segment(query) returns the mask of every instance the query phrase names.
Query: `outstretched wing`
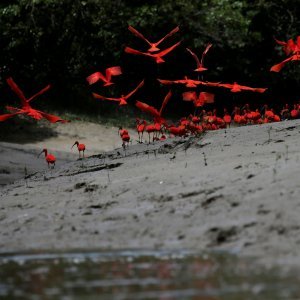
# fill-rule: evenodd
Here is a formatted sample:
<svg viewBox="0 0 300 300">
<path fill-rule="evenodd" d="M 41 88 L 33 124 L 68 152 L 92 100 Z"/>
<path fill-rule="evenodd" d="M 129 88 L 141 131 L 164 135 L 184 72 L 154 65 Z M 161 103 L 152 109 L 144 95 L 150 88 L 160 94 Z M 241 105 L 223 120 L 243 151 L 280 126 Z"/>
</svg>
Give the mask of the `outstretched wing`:
<svg viewBox="0 0 300 300">
<path fill-rule="evenodd" d="M 115 101 L 119 102 L 120 100 L 120 98 L 112 98 L 106 97 L 96 93 L 92 93 L 92 94 L 95 99 L 106 100 Z"/>
<path fill-rule="evenodd" d="M 292 56 L 288 58 L 283 61 L 282 62 L 271 67 L 270 71 L 275 72 L 280 72 L 283 67 L 284 67 L 287 62 L 292 60 L 293 56 Z"/>
<path fill-rule="evenodd" d="M 155 54 L 155 56 L 163 57 L 164 56 L 175 49 L 177 47 L 181 44 L 181 41 L 178 42 L 172 46 L 164 50 L 160 51 L 160 52 Z"/>
<path fill-rule="evenodd" d="M 130 97 L 139 89 L 144 85 L 144 80 L 142 80 L 136 88 L 124 97 L 126 99 L 128 99 Z"/>
<path fill-rule="evenodd" d="M 179 26 L 176 27 L 161 39 L 157 42 L 155 43 L 157 47 L 160 43 L 161 43 L 167 38 L 171 36 L 179 31 Z"/>
<path fill-rule="evenodd" d="M 209 50 L 212 46 L 212 45 L 210 42 L 206 47 L 202 54 L 201 63 L 202 67 L 203 65 L 203 61 L 205 56 Z"/>
<path fill-rule="evenodd" d="M 140 101 L 137 101 L 136 103 L 136 107 L 137 107 L 142 111 L 150 114 L 154 117 L 160 118 L 160 114 L 157 110 L 157 109 L 152 106 L 149 105 Z"/>
<path fill-rule="evenodd" d="M 122 71 L 120 66 L 112 66 L 114 67 L 107 68 L 106 71 L 106 77 L 107 81 L 111 82 L 110 81 L 112 76 L 117 76 L 122 74 Z"/>
<path fill-rule="evenodd" d="M 169 80 L 157 79 L 161 84 L 166 85 L 173 84 L 176 82 Z"/>
<path fill-rule="evenodd" d="M 153 56 L 147 53 L 142 52 L 129 47 L 126 47 L 124 51 L 127 53 L 137 55 L 151 56 Z"/>
<path fill-rule="evenodd" d="M 145 36 L 136 30 L 136 29 L 129 25 L 128 28 L 128 30 L 134 34 L 136 36 L 142 39 L 146 42 L 151 46 L 151 45 L 150 41 L 146 38 L 145 37 Z"/>
<path fill-rule="evenodd" d="M 38 114 L 39 113 L 46 119 L 50 122 L 53 123 L 60 122 L 64 123 L 69 122 L 69 121 L 61 119 L 60 117 L 53 115 L 40 111 L 37 110 Z"/>
<path fill-rule="evenodd" d="M 27 104 L 26 98 L 22 91 L 21 90 L 18 86 L 13 80 L 12 77 L 10 77 L 6 80 L 11 89 L 15 92 L 20 99 L 21 100 L 22 106 L 26 106 Z"/>
<path fill-rule="evenodd" d="M 201 66 L 201 64 L 199 59 L 195 53 L 193 52 L 188 48 L 185 49 L 192 55 L 196 62 L 197 66 L 197 68 L 200 68 Z"/>
<path fill-rule="evenodd" d="M 21 111 L 19 112 L 8 114 L 6 114 L 0 115 L 0 122 L 5 121 L 10 118 L 15 116 L 16 115 L 24 113 L 25 112 Z"/>
<path fill-rule="evenodd" d="M 99 80 L 103 80 L 101 81 L 106 82 L 107 80 L 105 76 L 100 72 L 96 72 L 92 74 L 87 77 L 86 79 L 89 85 L 91 85 L 95 83 Z"/>
<path fill-rule="evenodd" d="M 195 91 L 190 91 L 182 93 L 183 101 L 195 101 L 197 99 L 197 95 Z"/>
<path fill-rule="evenodd" d="M 26 101 L 29 102 L 40 95 L 41 95 L 47 91 L 51 88 L 51 85 L 47 85 L 46 87 L 35 94 Z"/>
<path fill-rule="evenodd" d="M 171 90 L 170 90 L 165 97 L 162 104 L 160 109 L 159 114 L 161 117 L 162 112 L 169 101 L 172 95 L 172 94 Z"/>
<path fill-rule="evenodd" d="M 205 92 L 201 92 L 199 96 L 199 100 L 202 102 L 206 104 L 206 103 L 210 104 L 208 103 L 214 103 L 214 101 L 215 95 L 211 93 Z"/>
</svg>

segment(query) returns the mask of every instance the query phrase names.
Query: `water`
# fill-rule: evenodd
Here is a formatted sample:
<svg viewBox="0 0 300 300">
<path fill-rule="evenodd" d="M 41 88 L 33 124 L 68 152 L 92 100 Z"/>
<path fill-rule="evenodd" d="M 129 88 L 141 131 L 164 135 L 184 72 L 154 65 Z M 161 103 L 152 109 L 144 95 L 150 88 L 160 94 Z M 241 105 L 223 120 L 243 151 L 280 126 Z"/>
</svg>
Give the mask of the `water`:
<svg viewBox="0 0 300 300">
<path fill-rule="evenodd" d="M 72 253 L 39 253 L 7 255 L 0 255 L 0 299 L 33 299 L 92 300 L 97 299 L 112 300 L 141 300 L 156 299 L 165 300 L 180 299 L 215 300 L 220 299 L 229 300 L 254 300 L 258 299 L 267 300 L 293 300 L 300 299 L 300 286 L 297 272 L 285 272 L 276 268 L 266 268 L 258 267 L 254 260 L 239 259 L 233 256 L 223 254 L 201 255 L 186 251 L 142 251 L 131 251 Z"/>
</svg>

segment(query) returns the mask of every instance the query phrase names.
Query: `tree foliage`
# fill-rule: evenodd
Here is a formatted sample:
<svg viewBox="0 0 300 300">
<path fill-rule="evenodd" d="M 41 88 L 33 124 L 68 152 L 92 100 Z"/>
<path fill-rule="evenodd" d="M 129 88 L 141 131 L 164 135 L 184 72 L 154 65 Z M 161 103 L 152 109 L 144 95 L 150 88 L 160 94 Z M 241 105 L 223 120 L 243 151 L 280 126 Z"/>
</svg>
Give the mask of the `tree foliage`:
<svg viewBox="0 0 300 300">
<path fill-rule="evenodd" d="M 283 73 L 270 75 L 269 70 L 271 65 L 282 60 L 284 56 L 279 47 L 275 45 L 273 37 L 283 40 L 296 37 L 299 25 L 297 0 L 278 1 L 256 0 L 252 1 L 216 0 L 169 0 L 161 1 L 155 0 L 147 2 L 138 0 L 67 0 L 63 1 L 53 0 L 13 0 L 0 2 L 0 27 L 1 53 L 0 57 L 1 79 L 1 93 L 7 95 L 4 78 L 11 75 L 22 85 L 34 90 L 36 82 L 40 85 L 52 82 L 51 103 L 68 108 L 96 107 L 95 101 L 90 98 L 90 91 L 85 82 L 85 77 L 96 70 L 102 70 L 109 66 L 121 64 L 127 74 L 119 85 L 120 90 L 135 84 L 135 80 L 147 75 L 144 66 L 149 66 L 145 60 L 131 57 L 124 54 L 124 45 L 131 45 L 145 50 L 146 45 L 127 31 L 128 23 L 155 40 L 179 24 L 181 32 L 173 41 L 183 39 L 183 46 L 166 65 L 161 67 L 160 72 L 166 76 L 179 75 L 184 68 L 190 69 L 192 64 L 183 48 L 188 46 L 200 53 L 208 42 L 213 43 L 212 51 L 206 60 L 210 70 L 210 78 L 224 81 L 240 80 L 244 83 L 260 86 L 271 85 L 271 91 L 284 95 L 290 94 L 289 100 L 293 101 L 300 84 L 299 68 L 287 67 Z M 149 72 L 153 75 L 157 71 L 153 65 Z"/>
</svg>

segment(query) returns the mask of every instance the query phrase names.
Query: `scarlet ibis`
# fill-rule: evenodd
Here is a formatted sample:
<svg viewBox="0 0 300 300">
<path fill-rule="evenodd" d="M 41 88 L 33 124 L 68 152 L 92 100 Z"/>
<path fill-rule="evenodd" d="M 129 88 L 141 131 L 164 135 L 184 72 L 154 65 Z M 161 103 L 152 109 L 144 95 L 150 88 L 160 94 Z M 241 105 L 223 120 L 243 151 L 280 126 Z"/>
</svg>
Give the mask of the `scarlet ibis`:
<svg viewBox="0 0 300 300">
<path fill-rule="evenodd" d="M 142 143 L 143 138 L 143 134 L 145 130 L 145 128 L 147 124 L 148 123 L 144 120 L 141 120 L 137 118 L 136 119 L 136 128 L 138 133 L 139 139 L 138 143 Z"/>
<path fill-rule="evenodd" d="M 170 90 L 165 97 L 163 101 L 159 111 L 155 108 L 143 102 L 139 101 L 136 102 L 136 107 L 137 107 L 142 111 L 150 114 L 155 118 L 157 122 L 163 123 L 162 114 L 163 111 L 169 101 L 172 96 L 172 94 L 171 90 Z"/>
<path fill-rule="evenodd" d="M 142 52 L 138 50 L 128 47 L 125 48 L 125 52 L 131 54 L 136 55 L 140 55 L 149 57 L 154 60 L 157 64 L 162 63 L 163 63 L 166 61 L 162 58 L 166 55 L 172 51 L 177 47 L 180 45 L 181 41 L 168 48 L 159 52 L 153 54 L 151 53 L 146 52 Z"/>
<path fill-rule="evenodd" d="M 153 124 L 148 124 L 145 128 L 145 130 L 148 134 L 148 139 L 149 137 L 148 144 L 150 144 L 150 134 L 153 133 L 153 142 L 154 140 L 154 133 L 156 129 L 155 130 L 155 125 Z"/>
<path fill-rule="evenodd" d="M 231 121 L 231 117 L 226 108 L 224 110 L 224 114 L 223 119 L 226 124 L 226 126 L 230 127 Z"/>
<path fill-rule="evenodd" d="M 100 72 L 96 72 L 90 75 L 86 78 L 86 79 L 90 86 L 91 85 L 95 83 L 100 80 L 101 80 L 104 82 L 104 86 L 108 86 L 113 84 L 115 83 L 111 82 L 111 77 L 113 76 L 117 76 L 122 74 L 122 71 L 120 66 L 112 66 L 114 67 L 107 68 L 105 71 L 105 75 L 104 75 Z"/>
<path fill-rule="evenodd" d="M 290 113 L 291 118 L 295 119 L 299 117 L 299 112 L 298 108 L 296 104 L 294 104 L 294 106 Z"/>
<path fill-rule="evenodd" d="M 121 97 L 117 98 L 111 98 L 107 97 L 94 93 L 93 92 L 93 97 L 97 99 L 104 100 L 114 101 L 119 102 L 119 104 L 120 106 L 125 105 L 127 105 L 127 100 L 139 89 L 144 85 L 144 80 L 142 80 L 136 88 L 128 94 L 126 95 L 121 95 Z"/>
<path fill-rule="evenodd" d="M 199 59 L 195 53 L 193 52 L 188 48 L 185 49 L 192 55 L 196 62 L 197 67 L 194 71 L 198 72 L 202 72 L 208 69 L 203 66 L 204 58 L 210 48 L 211 48 L 212 44 L 208 44 L 202 54 L 201 61 Z"/>
<path fill-rule="evenodd" d="M 296 42 L 293 41 L 293 39 L 290 39 L 286 42 L 275 39 L 276 43 L 277 43 L 282 46 L 283 49 L 286 54 L 287 55 L 300 53 L 300 36 L 297 36 Z"/>
<path fill-rule="evenodd" d="M 124 127 L 120 126 L 118 131 L 120 136 L 122 140 L 122 146 L 124 149 L 125 151 L 126 144 L 126 142 L 128 147 L 130 140 L 130 136 L 128 132 L 128 130 L 122 128 Z"/>
<path fill-rule="evenodd" d="M 139 32 L 134 28 L 131 26 L 128 27 L 128 28 L 130 32 L 131 32 L 136 36 L 144 40 L 150 47 L 148 50 L 148 52 L 155 52 L 160 50 L 157 46 L 161 43 L 167 38 L 171 36 L 179 31 L 179 26 L 176 27 L 161 39 L 157 42 L 153 43 L 151 42 L 146 38 Z"/>
<path fill-rule="evenodd" d="M 71 146 L 71 150 L 76 144 L 77 146 L 78 151 L 79 153 L 79 159 L 80 157 L 80 152 L 81 152 L 83 153 L 83 157 L 84 159 L 84 152 L 86 149 L 86 148 L 85 144 L 79 144 L 79 142 L 77 141 L 75 141 L 72 147 Z"/>
<path fill-rule="evenodd" d="M 221 83 L 217 85 L 220 87 L 222 87 L 230 89 L 230 91 L 234 93 L 243 91 L 243 90 L 255 92 L 262 93 L 266 91 L 268 89 L 266 88 L 254 88 L 246 86 L 240 85 L 236 82 L 232 83 L 234 84 L 223 84 Z"/>
<path fill-rule="evenodd" d="M 184 76 L 184 79 L 176 80 L 171 80 L 157 79 L 160 83 L 164 85 L 177 84 L 182 84 L 186 86 L 186 87 L 193 88 L 197 87 L 199 85 L 207 86 L 212 87 L 218 87 L 219 85 L 219 83 L 209 82 L 190 79 L 186 76 Z"/>
<path fill-rule="evenodd" d="M 51 165 L 53 165 L 53 169 L 54 168 L 56 160 L 55 156 L 54 155 L 49 153 L 49 155 L 47 149 L 44 149 L 39 153 L 38 158 L 43 152 L 45 155 L 45 159 L 48 165 L 48 169 L 50 166 Z"/>
<path fill-rule="evenodd" d="M 189 92 L 185 92 L 182 94 L 184 102 L 185 101 L 193 101 L 195 107 L 200 107 L 204 105 L 204 104 L 213 103 L 214 103 L 214 94 L 206 92 L 200 92 L 198 96 L 197 97 L 197 93 L 193 91 L 187 91 Z"/>
<path fill-rule="evenodd" d="M 11 89 L 14 91 L 21 101 L 22 108 L 17 108 L 9 106 L 6 106 L 7 110 L 11 112 L 10 114 L 6 114 L 0 115 L 0 121 L 4 121 L 16 115 L 20 114 L 24 114 L 33 118 L 34 119 L 39 120 L 43 118 L 47 119 L 50 123 L 60 122 L 64 123 L 69 121 L 64 120 L 59 117 L 34 109 L 31 107 L 30 102 L 31 101 L 40 95 L 44 93 L 50 89 L 50 85 L 46 86 L 46 87 L 35 94 L 31 97 L 27 99 L 22 91 L 13 80 L 11 77 L 7 79 L 7 82 Z"/>
</svg>

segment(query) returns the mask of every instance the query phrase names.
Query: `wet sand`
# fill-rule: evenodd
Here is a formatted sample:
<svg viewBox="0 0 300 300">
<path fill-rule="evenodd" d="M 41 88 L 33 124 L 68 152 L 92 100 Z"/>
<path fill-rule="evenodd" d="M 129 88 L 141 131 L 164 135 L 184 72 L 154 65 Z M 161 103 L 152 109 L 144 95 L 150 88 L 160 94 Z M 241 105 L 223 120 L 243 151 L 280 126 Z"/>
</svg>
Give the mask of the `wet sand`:
<svg viewBox="0 0 300 300">
<path fill-rule="evenodd" d="M 180 249 L 184 248 L 202 251 L 224 250 L 244 256 L 254 256 L 266 263 L 300 264 L 300 259 L 297 249 L 300 242 L 300 200 L 299 195 L 300 153 L 299 146 L 300 120 L 255 126 L 249 126 L 209 132 L 198 138 L 171 139 L 151 145 L 139 144 L 130 146 L 126 153 L 120 148 L 110 151 L 99 150 L 99 143 L 95 140 L 94 156 L 81 160 L 75 160 L 77 156 L 66 156 L 66 162 L 51 170 L 45 170 L 33 175 L 26 180 L 21 179 L 0 189 L 0 252 L 11 252 L 43 249 L 50 250 L 91 249 L 133 249 L 137 248 L 158 249 Z M 113 128 L 111 135 L 117 139 L 109 144 L 112 148 L 120 142 Z M 27 156 L 33 145 L 21 145 Z M 82 128 L 81 135 L 89 141 Z M 0 150 L 6 151 L 1 143 Z"/>
</svg>

